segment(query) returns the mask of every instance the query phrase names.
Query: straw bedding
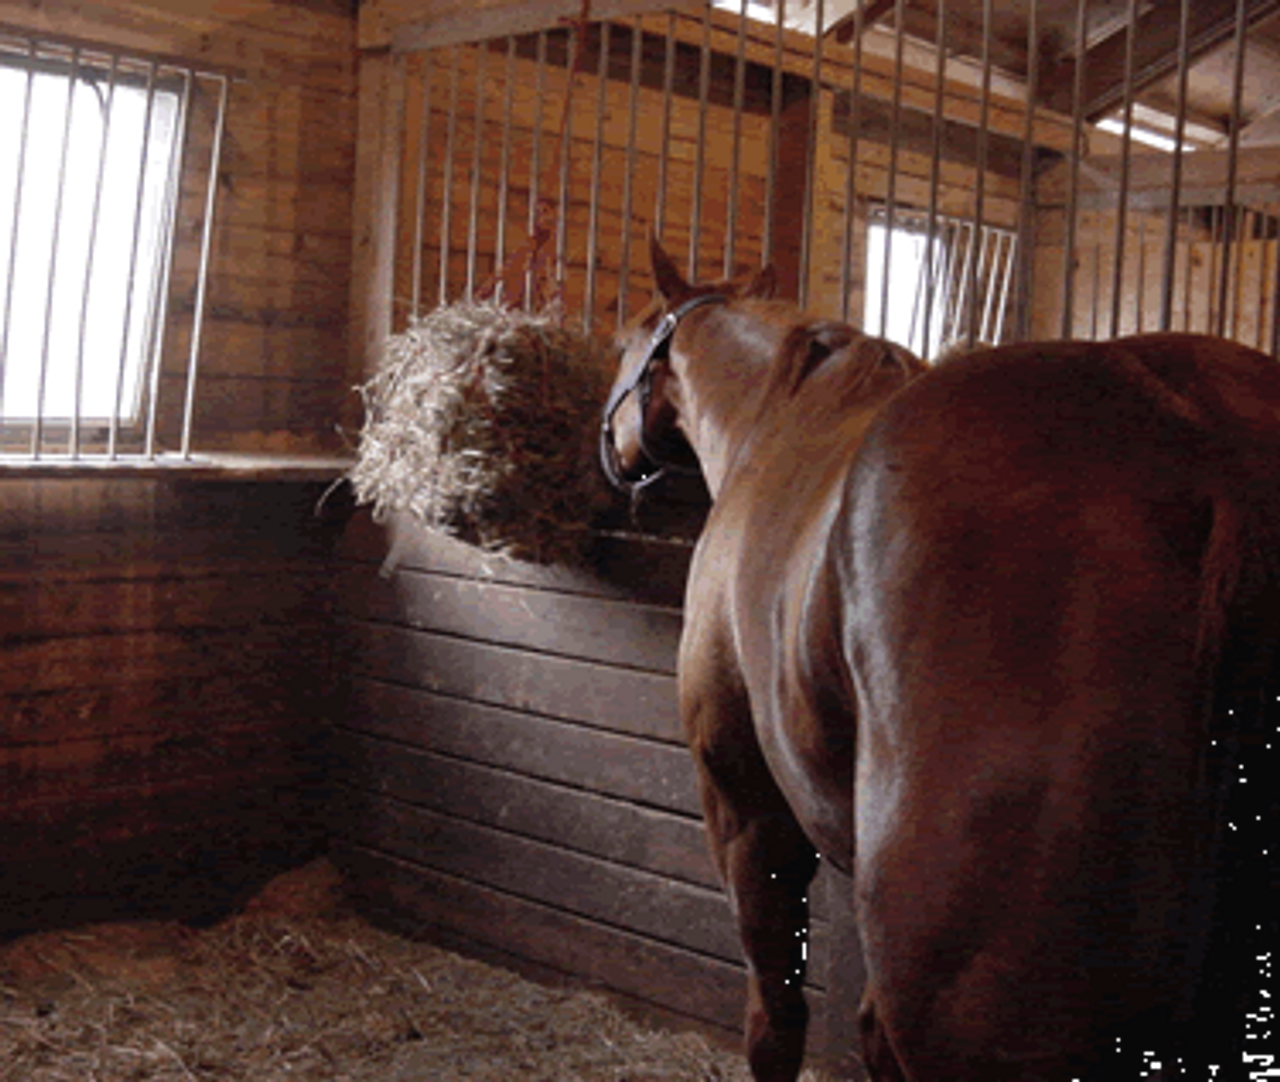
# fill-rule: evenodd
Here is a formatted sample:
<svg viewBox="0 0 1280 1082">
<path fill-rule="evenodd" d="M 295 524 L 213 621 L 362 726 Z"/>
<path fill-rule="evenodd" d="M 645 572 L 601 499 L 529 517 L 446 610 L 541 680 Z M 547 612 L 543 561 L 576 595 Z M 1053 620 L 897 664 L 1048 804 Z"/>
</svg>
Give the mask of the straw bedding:
<svg viewBox="0 0 1280 1082">
<path fill-rule="evenodd" d="M 607 391 L 605 345 L 564 326 L 554 311 L 531 315 L 490 302 L 444 305 L 387 340 L 376 374 L 361 389 L 366 411 L 351 479 L 358 501 L 371 504 L 379 521 L 396 511 L 408 512 L 429 528 L 444 531 L 485 549 L 540 563 L 584 563 L 593 520 L 610 504 L 610 495 L 595 463 L 599 412 Z"/>
<path fill-rule="evenodd" d="M 27 1082 L 213 1082 L 306 1079 L 363 1082 L 424 1082 L 437 1079 L 650 1082 L 670 1080 L 747 1080 L 742 1058 L 713 1047 L 697 1034 L 653 1033 L 630 1020 L 601 994 L 535 984 L 506 971 L 376 929 L 341 905 L 334 868 L 321 860 L 272 882 L 243 912 L 203 932 L 164 922 L 101 925 L 28 937 L 0 947 L 0 1079 Z"/>
</svg>

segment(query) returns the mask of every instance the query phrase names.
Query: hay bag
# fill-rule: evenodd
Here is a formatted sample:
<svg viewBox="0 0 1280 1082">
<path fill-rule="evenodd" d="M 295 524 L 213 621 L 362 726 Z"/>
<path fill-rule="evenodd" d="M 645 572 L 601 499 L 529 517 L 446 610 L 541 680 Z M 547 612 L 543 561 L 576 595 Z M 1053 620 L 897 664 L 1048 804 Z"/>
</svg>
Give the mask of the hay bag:
<svg viewBox="0 0 1280 1082">
<path fill-rule="evenodd" d="M 425 525 L 493 552 L 542 563 L 584 564 L 593 522 L 612 500 L 597 465 L 596 450 L 600 407 L 607 393 L 602 343 L 567 328 L 554 311 L 530 314 L 490 302 L 444 305 L 387 340 L 376 374 L 360 389 L 366 409 L 356 464 L 349 475 L 359 502 L 373 504 L 375 520 L 384 521 L 393 512 L 406 512 Z"/>
</svg>

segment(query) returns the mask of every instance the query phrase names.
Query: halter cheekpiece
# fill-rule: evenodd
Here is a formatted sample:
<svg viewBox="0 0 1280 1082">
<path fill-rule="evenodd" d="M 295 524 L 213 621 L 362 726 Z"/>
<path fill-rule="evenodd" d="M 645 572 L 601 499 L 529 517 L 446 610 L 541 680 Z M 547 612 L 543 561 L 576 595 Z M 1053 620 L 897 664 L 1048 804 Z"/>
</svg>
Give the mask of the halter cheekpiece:
<svg viewBox="0 0 1280 1082">
<path fill-rule="evenodd" d="M 620 490 L 634 494 L 671 472 L 697 472 L 679 464 L 665 460 L 651 449 L 645 437 L 644 420 L 651 402 L 654 362 L 669 357 L 670 345 L 680 322 L 691 312 L 704 305 L 728 303 L 728 297 L 720 292 L 692 297 L 664 315 L 651 335 L 645 351 L 633 375 L 615 386 L 604 408 L 600 436 L 600 459 L 602 468 L 610 483 Z M 633 392 L 638 393 L 641 420 L 639 437 L 642 474 L 634 481 L 624 478 L 618 462 L 612 422 L 623 401 Z"/>
</svg>

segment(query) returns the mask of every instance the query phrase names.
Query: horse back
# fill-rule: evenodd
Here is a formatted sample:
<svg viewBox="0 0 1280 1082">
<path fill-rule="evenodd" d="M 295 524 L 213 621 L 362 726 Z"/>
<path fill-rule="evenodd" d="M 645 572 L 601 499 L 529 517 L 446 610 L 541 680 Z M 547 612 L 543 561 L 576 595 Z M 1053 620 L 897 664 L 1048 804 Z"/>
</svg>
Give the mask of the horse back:
<svg viewBox="0 0 1280 1082">
<path fill-rule="evenodd" d="M 1190 994 L 1204 969 L 1205 869 L 1214 858 L 1214 797 L 1204 783 L 1206 731 L 1234 613 L 1259 606 L 1243 594 L 1275 596 L 1272 577 L 1251 554 L 1279 541 L 1280 375 L 1261 354 L 1190 336 L 1155 336 L 1113 343 L 1006 348 L 957 359 L 911 385 L 887 406 L 868 435 L 846 490 L 842 576 L 848 600 L 844 647 L 856 689 L 858 719 L 855 813 L 857 900 L 879 1022 L 910 1077 L 1053 1077 L 1144 1016 L 1169 1029 L 1196 1011 Z M 1270 644 L 1242 643 L 1268 660 L 1245 670 L 1271 669 Z"/>
</svg>

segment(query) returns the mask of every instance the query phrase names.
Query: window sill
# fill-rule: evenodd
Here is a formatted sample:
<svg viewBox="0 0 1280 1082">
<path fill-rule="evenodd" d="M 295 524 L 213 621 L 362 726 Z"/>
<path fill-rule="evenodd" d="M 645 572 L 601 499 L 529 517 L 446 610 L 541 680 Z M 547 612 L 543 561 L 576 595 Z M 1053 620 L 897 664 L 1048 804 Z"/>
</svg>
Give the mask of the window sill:
<svg viewBox="0 0 1280 1082">
<path fill-rule="evenodd" d="M 173 453 L 152 458 L 90 456 L 74 459 L 63 456 L 48 455 L 34 460 L 27 456 L 0 454 L 0 479 L 89 478 L 258 482 L 324 482 L 340 479 L 354 464 L 354 459 L 340 457 L 234 454 L 193 454 L 189 459 Z"/>
</svg>

